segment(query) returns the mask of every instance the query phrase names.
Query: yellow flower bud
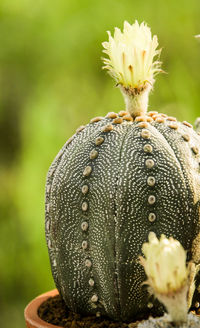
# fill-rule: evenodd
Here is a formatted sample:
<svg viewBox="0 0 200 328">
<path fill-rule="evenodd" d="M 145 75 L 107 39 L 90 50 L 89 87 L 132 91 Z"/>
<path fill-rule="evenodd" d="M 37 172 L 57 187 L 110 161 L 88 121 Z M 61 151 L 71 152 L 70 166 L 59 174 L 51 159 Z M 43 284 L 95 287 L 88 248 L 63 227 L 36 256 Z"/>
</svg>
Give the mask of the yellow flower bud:
<svg viewBox="0 0 200 328">
<path fill-rule="evenodd" d="M 148 236 L 149 242 L 142 245 L 142 250 L 146 258 L 140 257 L 140 262 L 143 266 L 148 278 L 147 282 L 150 286 L 154 294 L 160 302 L 164 304 L 173 322 L 187 322 L 188 303 L 187 300 L 188 291 L 192 286 L 189 285 L 189 276 L 191 273 L 191 267 L 187 270 L 186 261 L 186 253 L 180 242 L 170 237 L 169 239 L 162 235 L 159 241 L 154 232 L 150 232 L 149 237 Z M 194 279 L 192 279 L 192 284 Z"/>
<path fill-rule="evenodd" d="M 152 287 L 155 291 L 163 294 L 167 294 L 178 290 L 184 286 L 187 280 L 188 276 L 188 271 L 186 265 L 186 253 L 181 244 L 176 240 L 174 240 L 171 236 L 168 240 L 164 235 L 161 235 L 160 242 L 152 231 L 149 235 L 149 243 L 144 243 L 142 249 L 143 252 L 146 258 L 143 262 L 144 268 L 146 273 L 148 277 L 151 282 Z"/>
<path fill-rule="evenodd" d="M 109 41 L 102 44 L 104 48 L 103 52 L 108 55 L 109 58 L 103 58 L 104 68 L 108 69 L 109 73 L 116 81 L 122 92 L 125 99 L 126 106 L 126 110 L 128 110 L 133 117 L 144 114 L 147 110 L 149 92 L 153 86 L 155 74 L 161 71 L 160 67 L 162 63 L 154 58 L 160 54 L 160 50 L 157 50 L 158 43 L 156 35 L 152 37 L 150 28 L 146 24 L 142 23 L 139 25 L 137 21 L 132 25 L 125 21 L 123 32 L 118 28 L 115 29 L 113 38 L 108 30 Z"/>
<path fill-rule="evenodd" d="M 160 54 L 160 50 L 156 50 L 158 45 L 157 36 L 152 37 L 150 28 L 143 22 L 140 26 L 136 20 L 132 26 L 125 20 L 123 32 L 118 28 L 115 28 L 114 36 L 113 38 L 108 30 L 109 40 L 110 41 L 102 43 L 104 48 L 103 52 L 109 56 L 109 59 L 105 58 L 103 59 L 105 66 L 104 66 L 119 84 L 126 88 L 135 88 L 139 89 L 144 88 L 147 83 L 153 84 L 155 72 L 156 73 L 160 71 L 160 61 L 154 61 L 154 57 Z"/>
</svg>

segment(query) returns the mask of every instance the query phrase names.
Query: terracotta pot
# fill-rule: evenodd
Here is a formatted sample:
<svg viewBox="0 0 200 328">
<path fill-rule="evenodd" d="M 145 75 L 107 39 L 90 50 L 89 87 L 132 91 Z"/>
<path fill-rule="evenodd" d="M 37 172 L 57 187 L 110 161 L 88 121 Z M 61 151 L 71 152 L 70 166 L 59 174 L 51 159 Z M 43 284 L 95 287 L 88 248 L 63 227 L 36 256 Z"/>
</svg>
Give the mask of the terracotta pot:
<svg viewBox="0 0 200 328">
<path fill-rule="evenodd" d="M 56 328 L 54 327 L 60 328 L 64 328 L 59 326 L 50 324 L 43 320 L 38 316 L 38 309 L 40 305 L 50 297 L 54 297 L 54 296 L 58 295 L 58 293 L 57 289 L 54 289 L 54 290 L 47 292 L 37 297 L 30 302 L 25 309 L 24 313 L 26 324 L 28 328 Z"/>
</svg>

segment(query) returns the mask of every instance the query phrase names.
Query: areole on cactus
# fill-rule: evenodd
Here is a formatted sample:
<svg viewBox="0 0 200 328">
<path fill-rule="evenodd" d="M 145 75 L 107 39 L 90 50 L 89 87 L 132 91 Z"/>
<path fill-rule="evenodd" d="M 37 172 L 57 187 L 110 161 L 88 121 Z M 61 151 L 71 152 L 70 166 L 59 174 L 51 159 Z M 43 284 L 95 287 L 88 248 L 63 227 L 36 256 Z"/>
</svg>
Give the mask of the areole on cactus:
<svg viewBox="0 0 200 328">
<path fill-rule="evenodd" d="M 117 320 L 129 320 L 152 307 L 158 312 L 162 310 L 162 306 L 148 294 L 147 287 L 142 283 L 147 279 L 144 270 L 137 259 L 142 253 L 142 244 L 147 242 L 149 233 L 154 232 L 158 237 L 164 234 L 168 237 L 172 236 L 179 241 L 187 252 L 187 261 L 191 261 L 195 267 L 200 263 L 200 136 L 188 122 L 179 122 L 174 118 L 158 112 L 147 112 L 148 94 L 153 85 L 155 73 L 160 72 L 160 61 L 153 62 L 154 57 L 158 55 L 156 36 L 151 37 L 150 29 L 144 24 L 129 24 L 125 21 L 123 33 L 117 28 L 113 39 L 109 33 L 109 41 L 103 44 L 109 58 L 103 61 L 125 96 L 126 110 L 118 113 L 110 112 L 104 117 L 96 117 L 85 126 L 81 126 L 66 143 L 56 157 L 48 172 L 46 187 L 46 236 L 53 275 L 56 286 L 69 308 L 77 312 L 87 314 L 105 315 Z"/>
</svg>

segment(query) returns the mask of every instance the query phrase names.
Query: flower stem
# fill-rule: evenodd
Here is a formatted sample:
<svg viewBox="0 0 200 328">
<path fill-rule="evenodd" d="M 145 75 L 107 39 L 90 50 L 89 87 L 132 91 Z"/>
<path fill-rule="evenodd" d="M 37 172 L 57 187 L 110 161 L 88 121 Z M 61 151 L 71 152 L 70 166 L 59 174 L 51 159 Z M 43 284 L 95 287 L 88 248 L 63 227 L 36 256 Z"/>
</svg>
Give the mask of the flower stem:
<svg viewBox="0 0 200 328">
<path fill-rule="evenodd" d="M 126 89 L 124 87 L 120 86 L 121 91 L 124 97 L 126 108 L 126 112 L 127 110 L 134 119 L 137 116 L 141 116 L 146 114 L 148 106 L 149 94 L 151 88 L 149 87 L 147 87 L 143 90 L 136 93 L 131 92 L 129 89 L 124 90 Z"/>
<path fill-rule="evenodd" d="M 162 302 L 166 308 L 171 318 L 172 322 L 177 323 L 182 323 L 187 322 L 188 315 L 187 317 L 188 310 L 187 299 L 188 286 L 186 283 L 186 285 L 182 287 L 182 289 L 176 292 L 171 293 L 171 295 L 160 294 L 156 293 L 156 296 L 160 302 Z"/>
</svg>

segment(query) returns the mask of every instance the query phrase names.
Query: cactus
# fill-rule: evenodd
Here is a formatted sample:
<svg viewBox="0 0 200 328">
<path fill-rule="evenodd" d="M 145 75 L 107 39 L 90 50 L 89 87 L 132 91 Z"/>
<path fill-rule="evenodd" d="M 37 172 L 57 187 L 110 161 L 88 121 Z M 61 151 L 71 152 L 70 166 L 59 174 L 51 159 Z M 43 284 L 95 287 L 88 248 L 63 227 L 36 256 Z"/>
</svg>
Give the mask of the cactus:
<svg viewBox="0 0 200 328">
<path fill-rule="evenodd" d="M 158 112 L 144 112 L 144 101 L 135 103 L 127 102 L 129 112 L 109 113 L 104 117 L 96 117 L 85 126 L 81 126 L 66 143 L 56 157 L 48 172 L 46 187 L 46 236 L 54 281 L 68 307 L 78 313 L 103 315 L 120 320 L 130 320 L 139 314 L 147 312 L 150 307 L 161 309 L 161 305 L 149 296 L 146 287 L 142 284 L 146 279 L 145 273 L 137 258 L 142 252 L 142 244 L 148 240 L 149 232 L 153 231 L 158 236 L 164 234 L 168 237 L 172 236 L 179 241 L 187 252 L 187 259 L 197 265 L 200 261 L 200 170 L 199 163 L 200 137 L 188 122 L 179 122 L 174 118 Z M 145 88 L 138 88 L 134 86 L 131 101 L 141 93 L 146 92 Z M 119 82 L 126 95 L 130 96 L 131 89 Z"/>
</svg>

